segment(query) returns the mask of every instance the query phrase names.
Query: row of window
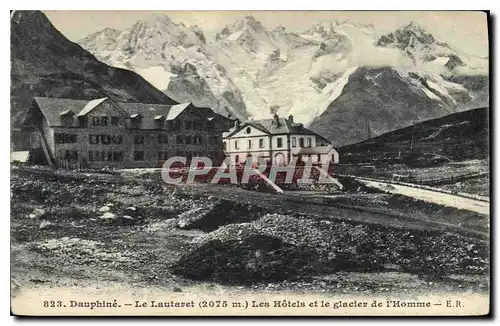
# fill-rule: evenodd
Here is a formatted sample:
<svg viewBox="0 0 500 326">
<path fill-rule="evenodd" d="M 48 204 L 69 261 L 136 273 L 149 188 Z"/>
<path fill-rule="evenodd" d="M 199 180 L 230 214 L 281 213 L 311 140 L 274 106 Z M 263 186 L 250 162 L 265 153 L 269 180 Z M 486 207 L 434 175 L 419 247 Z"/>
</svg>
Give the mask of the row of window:
<svg viewBox="0 0 500 326">
<path fill-rule="evenodd" d="M 108 151 L 89 151 L 88 154 L 88 160 L 91 161 L 123 161 L 123 152 L 118 152 L 112 151 L 114 152 Z"/>
<path fill-rule="evenodd" d="M 88 151 L 88 161 L 97 161 L 99 162 L 108 161 L 116 162 L 123 161 L 124 157 L 123 152 L 119 151 Z M 206 153 L 200 152 L 181 151 L 177 151 L 175 155 L 185 157 L 188 159 L 195 157 L 199 157 L 206 156 Z M 73 150 L 65 150 L 63 159 L 68 160 L 78 160 L 78 152 Z M 134 151 L 133 156 L 134 161 L 144 161 L 144 151 Z M 169 153 L 165 151 L 160 151 L 162 152 L 158 152 L 158 160 L 161 161 L 167 160 L 169 157 Z M 208 155 L 213 155 L 215 156 L 218 152 L 212 152 Z"/>
<path fill-rule="evenodd" d="M 205 122 L 201 121 L 181 121 L 177 120 L 172 122 L 168 121 L 169 125 L 168 126 L 174 130 L 179 130 L 183 127 L 187 130 L 198 130 L 200 131 L 205 130 L 210 131 L 214 130 L 215 125 L 213 121 L 209 121 Z M 120 121 L 120 117 L 116 116 L 93 116 L 92 119 L 92 126 L 118 126 Z M 132 127 L 140 128 L 141 122 L 141 118 L 137 117 L 131 121 Z M 156 128 L 162 128 L 165 122 L 164 118 L 163 120 L 156 120 Z"/>
<path fill-rule="evenodd" d="M 197 135 L 193 136 L 185 136 L 177 135 L 176 139 L 176 143 L 179 144 L 184 144 L 189 145 L 191 144 L 195 145 L 199 145 L 203 144 L 204 141 L 202 136 Z"/>
<path fill-rule="evenodd" d="M 54 135 L 54 139 L 55 143 L 59 144 L 68 143 L 76 143 L 77 141 L 77 135 L 75 134 L 59 133 L 55 133 Z"/>
<path fill-rule="evenodd" d="M 102 144 L 106 145 L 113 144 L 122 144 L 123 140 L 123 136 L 119 135 L 113 135 L 97 134 L 92 134 L 90 135 L 89 136 L 89 143 L 92 144 Z"/>
<path fill-rule="evenodd" d="M 278 137 L 277 139 L 276 137 L 277 143 L 277 148 L 282 148 L 283 146 L 283 139 L 282 137 Z M 292 137 L 291 140 L 291 146 L 293 147 L 297 147 L 297 137 Z M 247 139 L 247 149 L 252 149 L 253 147 L 253 140 L 249 139 L 248 141 Z M 300 137 L 299 140 L 299 147 L 305 147 L 304 144 L 304 138 Z M 238 150 L 239 149 L 240 149 L 238 140 L 234 140 L 234 149 Z M 260 149 L 264 148 L 264 139 L 259 139 L 259 147 Z M 311 138 L 307 138 L 307 147 L 311 147 L 312 145 L 312 140 Z M 227 146 L 226 142 L 223 143 L 224 149 L 225 150 L 227 150 Z"/>
<path fill-rule="evenodd" d="M 107 126 L 109 125 L 114 126 L 118 126 L 119 124 L 119 117 L 114 116 L 108 117 L 110 116 L 95 116 L 97 117 L 92 117 L 92 122 L 93 126 Z"/>
<path fill-rule="evenodd" d="M 89 144 L 101 144 L 105 145 L 114 144 L 118 144 L 118 145 L 123 143 L 123 135 L 90 134 L 89 137 Z M 68 143 L 77 143 L 77 134 L 55 133 L 54 138 L 55 143 L 59 144 Z M 195 136 L 183 136 L 177 135 L 177 144 L 192 144 L 199 145 L 203 144 L 203 137 L 197 135 Z M 168 135 L 162 134 L 158 136 L 158 143 L 163 144 L 168 144 Z M 144 144 L 144 135 L 134 135 L 134 144 Z M 217 144 L 218 136 L 212 136 L 208 139 L 210 144 Z"/>
<path fill-rule="evenodd" d="M 291 137 L 291 147 L 297 147 L 297 137 Z M 300 137 L 299 140 L 299 147 L 303 148 L 304 146 L 305 148 L 304 143 L 305 141 L 303 137 Z M 312 140 L 311 138 L 307 138 L 307 147 L 312 147 Z"/>
</svg>

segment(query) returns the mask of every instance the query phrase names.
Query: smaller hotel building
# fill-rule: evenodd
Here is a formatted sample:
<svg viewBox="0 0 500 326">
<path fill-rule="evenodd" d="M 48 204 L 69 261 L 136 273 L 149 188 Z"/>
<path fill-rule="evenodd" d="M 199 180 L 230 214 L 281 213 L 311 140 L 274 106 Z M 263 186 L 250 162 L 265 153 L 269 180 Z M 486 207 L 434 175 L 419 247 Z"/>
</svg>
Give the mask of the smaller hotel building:
<svg viewBox="0 0 500 326">
<path fill-rule="evenodd" d="M 306 161 L 310 158 L 313 164 L 339 163 L 339 156 L 330 141 L 316 133 L 306 128 L 300 123 L 295 123 L 292 115 L 287 118 L 280 118 L 276 113 L 272 119 L 258 120 L 249 121 L 242 123 L 235 119 L 233 127 L 227 132 L 223 133 L 223 145 L 226 155 L 230 157 L 233 164 L 237 164 L 244 163 L 249 156 L 255 162 L 257 162 L 257 157 L 261 157 L 274 164 L 281 165 L 287 165 L 294 157 L 301 161 Z"/>
</svg>

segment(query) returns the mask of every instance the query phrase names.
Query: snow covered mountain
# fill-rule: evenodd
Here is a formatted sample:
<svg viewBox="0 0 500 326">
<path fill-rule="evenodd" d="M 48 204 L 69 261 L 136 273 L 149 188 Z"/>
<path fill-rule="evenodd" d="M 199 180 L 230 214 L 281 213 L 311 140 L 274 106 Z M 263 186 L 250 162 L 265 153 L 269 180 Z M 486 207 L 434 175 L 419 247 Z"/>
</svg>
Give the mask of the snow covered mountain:
<svg viewBox="0 0 500 326">
<path fill-rule="evenodd" d="M 373 25 L 365 25 L 344 21 L 326 21 L 317 23 L 304 32 L 291 32 L 280 26 L 268 31 L 255 17 L 248 16 L 221 30 L 213 40 L 206 40 L 200 28 L 174 23 L 166 16 L 157 16 L 137 23 L 125 31 L 105 29 L 80 41 L 81 45 L 106 63 L 136 71 L 158 88 L 177 101 L 192 101 L 198 105 L 209 105 L 220 112 L 243 118 L 267 118 L 270 114 L 270 107 L 279 107 L 278 113 L 283 116 L 293 114 L 296 120 L 306 124 L 341 145 L 366 139 L 366 121 L 370 119 L 372 136 L 411 124 L 413 120 L 433 118 L 472 107 L 488 105 L 488 59 L 471 56 L 440 41 L 414 22 L 385 35 L 378 34 Z"/>
<path fill-rule="evenodd" d="M 95 55 L 100 60 L 113 66 L 124 68 L 135 71 L 156 87 L 179 102 L 190 101 L 199 106 L 210 106 L 220 113 L 241 118 L 246 118 L 245 104 L 238 89 L 227 76 L 223 67 L 216 63 L 205 45 L 206 40 L 200 28 L 196 27 L 186 27 L 183 23 L 177 24 L 173 22 L 166 16 L 153 16 L 149 19 L 138 22 L 128 29 L 121 31 L 106 29 L 93 34 L 81 40 L 79 44 Z"/>
</svg>

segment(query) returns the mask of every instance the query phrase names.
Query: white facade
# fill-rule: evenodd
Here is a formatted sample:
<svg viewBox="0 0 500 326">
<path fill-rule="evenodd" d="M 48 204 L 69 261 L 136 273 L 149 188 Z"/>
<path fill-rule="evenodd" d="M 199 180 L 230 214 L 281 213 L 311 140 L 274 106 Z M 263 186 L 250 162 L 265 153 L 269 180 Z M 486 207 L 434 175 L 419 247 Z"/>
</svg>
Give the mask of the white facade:
<svg viewBox="0 0 500 326">
<path fill-rule="evenodd" d="M 331 144 L 327 140 L 298 124 L 282 119 L 282 124 L 287 124 L 288 129 L 284 131 L 279 128 L 265 128 L 259 123 L 250 122 L 236 125 L 228 132 L 223 134 L 223 144 L 226 155 L 231 158 L 232 164 L 238 164 L 244 162 L 250 156 L 255 163 L 260 156 L 266 160 L 278 165 L 285 165 L 289 163 L 293 157 L 298 157 L 299 151 L 305 148 L 314 148 L 318 146 L 326 146 Z M 317 155 L 314 159 L 314 163 L 319 163 L 327 160 L 326 154 L 318 160 Z M 272 129 L 277 129 L 278 132 L 274 133 Z M 293 133 L 295 128 L 299 133 Z"/>
</svg>

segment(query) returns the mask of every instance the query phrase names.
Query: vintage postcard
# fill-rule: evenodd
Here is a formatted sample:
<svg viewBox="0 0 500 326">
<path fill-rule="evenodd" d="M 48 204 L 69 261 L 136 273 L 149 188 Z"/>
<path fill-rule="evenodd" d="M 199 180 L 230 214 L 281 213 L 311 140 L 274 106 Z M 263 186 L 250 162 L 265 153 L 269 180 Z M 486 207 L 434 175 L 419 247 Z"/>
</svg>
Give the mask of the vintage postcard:
<svg viewBox="0 0 500 326">
<path fill-rule="evenodd" d="M 10 11 L 11 120 L 11 313 L 18 316 L 396 316 L 482 316 L 490 314 L 490 134 L 488 12 L 478 11 L 19 11 Z"/>
</svg>

